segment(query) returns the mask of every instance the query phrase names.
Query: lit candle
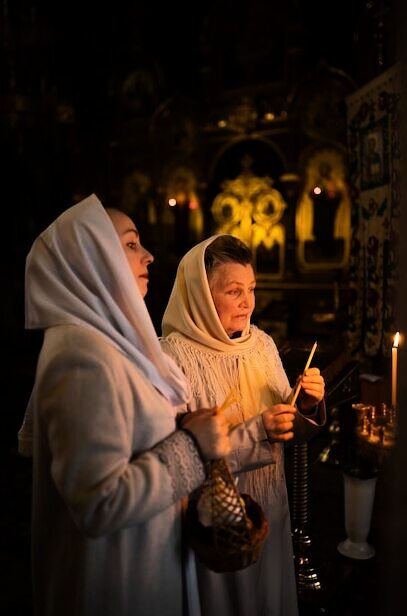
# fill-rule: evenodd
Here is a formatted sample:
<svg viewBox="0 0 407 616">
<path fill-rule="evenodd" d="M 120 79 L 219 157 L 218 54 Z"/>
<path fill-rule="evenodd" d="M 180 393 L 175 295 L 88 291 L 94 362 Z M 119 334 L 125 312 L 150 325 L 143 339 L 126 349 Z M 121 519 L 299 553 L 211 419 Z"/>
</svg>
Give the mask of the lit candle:
<svg viewBox="0 0 407 616">
<path fill-rule="evenodd" d="M 392 405 L 393 409 L 396 410 L 397 406 L 397 359 L 399 340 L 400 335 L 398 331 L 394 337 L 393 341 L 392 352 L 392 387 L 391 387 Z"/>
</svg>

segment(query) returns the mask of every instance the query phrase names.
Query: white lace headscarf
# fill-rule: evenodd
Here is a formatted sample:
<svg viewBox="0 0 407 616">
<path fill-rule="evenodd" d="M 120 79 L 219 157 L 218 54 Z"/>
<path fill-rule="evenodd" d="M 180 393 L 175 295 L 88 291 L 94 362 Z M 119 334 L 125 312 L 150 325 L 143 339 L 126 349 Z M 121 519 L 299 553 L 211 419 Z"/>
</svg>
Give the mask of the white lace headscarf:
<svg viewBox="0 0 407 616">
<path fill-rule="evenodd" d="M 27 329 L 43 329 L 64 324 L 75 324 L 97 331 L 131 360 L 151 383 L 175 406 L 187 401 L 190 395 L 188 385 L 180 369 L 161 349 L 150 317 L 131 270 L 113 223 L 97 197 L 91 195 L 59 216 L 34 242 L 26 261 L 25 290 L 25 324 Z M 32 439 L 32 418 L 29 404 L 22 428 L 19 433 L 19 446 L 22 453 L 28 454 Z"/>
</svg>

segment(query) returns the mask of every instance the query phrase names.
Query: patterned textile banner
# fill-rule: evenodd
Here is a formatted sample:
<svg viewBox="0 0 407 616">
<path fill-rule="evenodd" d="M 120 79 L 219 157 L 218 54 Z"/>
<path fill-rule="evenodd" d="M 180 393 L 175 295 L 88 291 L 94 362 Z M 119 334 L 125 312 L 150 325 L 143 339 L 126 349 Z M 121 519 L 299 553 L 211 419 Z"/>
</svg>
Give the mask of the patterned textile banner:
<svg viewBox="0 0 407 616">
<path fill-rule="evenodd" d="M 398 223 L 400 216 L 400 152 L 399 131 L 400 93 L 400 67 L 395 65 L 346 99 L 347 109 L 349 179 L 352 204 L 348 338 L 352 350 L 356 355 L 370 357 L 387 354 L 395 331 L 395 303 L 397 287 L 397 257 Z"/>
</svg>

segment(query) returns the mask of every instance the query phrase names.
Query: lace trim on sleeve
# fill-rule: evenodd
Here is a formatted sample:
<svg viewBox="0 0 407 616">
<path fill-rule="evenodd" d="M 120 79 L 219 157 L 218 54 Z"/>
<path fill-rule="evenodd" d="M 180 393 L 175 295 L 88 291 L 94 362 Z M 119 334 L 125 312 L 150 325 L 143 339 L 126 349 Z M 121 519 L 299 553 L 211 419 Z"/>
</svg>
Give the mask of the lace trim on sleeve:
<svg viewBox="0 0 407 616">
<path fill-rule="evenodd" d="M 204 465 L 192 437 L 184 431 L 178 431 L 171 435 L 163 441 L 154 447 L 153 452 L 157 454 L 160 460 L 167 468 L 171 481 L 174 493 L 177 500 L 189 494 L 199 486 L 205 480 L 205 474 Z"/>
</svg>

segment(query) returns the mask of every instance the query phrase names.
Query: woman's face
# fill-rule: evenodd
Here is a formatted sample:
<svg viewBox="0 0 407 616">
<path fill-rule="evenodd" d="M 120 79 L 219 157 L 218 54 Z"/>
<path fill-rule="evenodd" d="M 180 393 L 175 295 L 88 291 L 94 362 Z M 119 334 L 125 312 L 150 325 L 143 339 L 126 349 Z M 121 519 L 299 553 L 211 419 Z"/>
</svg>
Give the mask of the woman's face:
<svg viewBox="0 0 407 616">
<path fill-rule="evenodd" d="M 131 219 L 124 213 L 114 209 L 105 208 L 116 230 L 139 289 L 143 299 L 147 293 L 148 283 L 148 266 L 153 262 L 154 258 L 140 243 L 140 237 L 137 228 Z"/>
<path fill-rule="evenodd" d="M 218 265 L 210 274 L 208 280 L 212 296 L 218 315 L 223 326 L 228 335 L 231 336 L 235 333 L 244 329 L 250 318 L 255 306 L 255 290 L 256 282 L 252 266 L 249 264 L 245 265 L 230 262 Z"/>
</svg>

